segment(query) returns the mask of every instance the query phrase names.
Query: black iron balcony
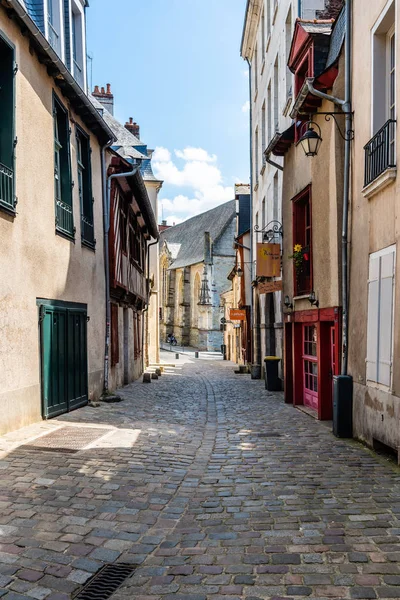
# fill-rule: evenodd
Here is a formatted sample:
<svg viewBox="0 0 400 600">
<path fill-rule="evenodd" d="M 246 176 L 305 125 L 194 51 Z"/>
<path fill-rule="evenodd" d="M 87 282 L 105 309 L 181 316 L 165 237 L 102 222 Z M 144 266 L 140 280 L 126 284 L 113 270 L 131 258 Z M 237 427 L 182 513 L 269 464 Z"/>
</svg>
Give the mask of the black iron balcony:
<svg viewBox="0 0 400 600">
<path fill-rule="evenodd" d="M 364 186 L 367 186 L 388 169 L 396 166 L 395 157 L 396 129 L 396 120 L 389 119 L 385 124 L 366 145 L 364 148 L 365 152 L 365 173 Z"/>
<path fill-rule="evenodd" d="M 0 164 L 0 205 L 7 209 L 14 211 L 15 209 L 14 186 L 14 182 L 13 171 L 1 163 Z"/>
<path fill-rule="evenodd" d="M 85 216 L 81 214 L 81 235 L 82 243 L 87 246 L 94 249 L 96 244 L 96 241 L 94 237 L 94 228 L 93 221 L 89 219 Z"/>
<path fill-rule="evenodd" d="M 72 207 L 61 200 L 56 200 L 56 229 L 60 232 L 73 238 L 75 231 L 73 221 L 73 214 Z"/>
</svg>

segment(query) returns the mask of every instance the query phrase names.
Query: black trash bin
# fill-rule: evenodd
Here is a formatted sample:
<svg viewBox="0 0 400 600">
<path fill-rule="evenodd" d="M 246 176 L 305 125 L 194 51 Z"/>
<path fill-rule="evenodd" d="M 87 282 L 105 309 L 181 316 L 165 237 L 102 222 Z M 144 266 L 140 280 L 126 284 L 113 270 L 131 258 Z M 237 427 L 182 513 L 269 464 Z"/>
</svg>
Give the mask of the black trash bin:
<svg viewBox="0 0 400 600">
<path fill-rule="evenodd" d="M 221 354 L 223 355 L 223 359 L 225 360 L 227 359 L 226 354 L 226 346 L 227 345 L 223 344 L 221 346 Z"/>
<path fill-rule="evenodd" d="M 278 375 L 278 369 L 280 358 L 275 356 L 269 356 L 264 358 L 265 368 L 265 388 L 269 391 L 281 391 L 281 381 Z"/>
</svg>

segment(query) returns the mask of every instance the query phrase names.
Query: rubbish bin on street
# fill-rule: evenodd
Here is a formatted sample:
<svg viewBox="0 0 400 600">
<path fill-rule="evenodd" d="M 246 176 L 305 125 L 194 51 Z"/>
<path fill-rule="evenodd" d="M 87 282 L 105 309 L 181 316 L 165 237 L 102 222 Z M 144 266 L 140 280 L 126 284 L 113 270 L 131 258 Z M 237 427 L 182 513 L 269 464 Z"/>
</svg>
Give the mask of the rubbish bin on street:
<svg viewBox="0 0 400 600">
<path fill-rule="evenodd" d="M 281 381 L 278 375 L 278 369 L 280 358 L 275 356 L 268 356 L 264 358 L 265 368 L 265 388 L 269 391 L 281 391 Z"/>
</svg>

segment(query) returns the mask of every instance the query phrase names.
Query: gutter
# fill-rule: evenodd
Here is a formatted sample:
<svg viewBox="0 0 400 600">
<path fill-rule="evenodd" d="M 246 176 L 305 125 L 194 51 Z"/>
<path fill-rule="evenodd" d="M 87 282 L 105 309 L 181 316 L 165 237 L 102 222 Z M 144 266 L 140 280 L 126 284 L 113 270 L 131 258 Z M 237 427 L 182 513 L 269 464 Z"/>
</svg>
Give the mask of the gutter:
<svg viewBox="0 0 400 600">
<path fill-rule="evenodd" d="M 251 63 L 247 57 L 246 59 L 249 69 L 249 87 L 250 109 L 249 114 L 250 136 L 250 234 L 250 257 L 251 281 L 253 277 L 253 267 L 254 245 L 253 218 L 253 158 L 252 154 L 253 144 L 253 133 L 252 128 L 253 124 L 252 93 L 251 81 L 252 79 L 252 68 Z M 254 292 L 253 286 L 252 288 L 250 299 L 250 318 L 252 337 L 251 342 L 252 354 L 254 355 L 254 325 L 253 321 L 254 317 L 254 300 L 253 296 Z M 253 363 L 254 356 L 251 356 L 251 363 Z"/>
<path fill-rule="evenodd" d="M 114 134 L 100 115 L 97 110 L 90 101 L 84 90 L 78 84 L 61 59 L 53 49 L 45 37 L 18 0 L 6 0 L 7 4 L 14 10 L 18 17 L 24 24 L 33 38 L 40 48 L 49 59 L 54 67 L 59 71 L 59 75 L 53 76 L 57 84 L 62 88 L 62 81 L 65 81 L 94 120 L 104 133 L 104 139 L 116 141 Z M 77 114 L 81 114 L 76 109 Z"/>
</svg>

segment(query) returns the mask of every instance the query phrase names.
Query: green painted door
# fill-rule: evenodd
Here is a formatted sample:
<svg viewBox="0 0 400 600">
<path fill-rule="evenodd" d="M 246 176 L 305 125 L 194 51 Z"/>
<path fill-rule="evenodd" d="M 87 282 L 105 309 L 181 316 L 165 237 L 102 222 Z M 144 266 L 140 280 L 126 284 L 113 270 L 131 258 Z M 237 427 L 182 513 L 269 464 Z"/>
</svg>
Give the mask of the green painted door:
<svg viewBox="0 0 400 600">
<path fill-rule="evenodd" d="M 43 417 L 48 418 L 70 411 L 87 403 L 88 397 L 87 352 L 87 309 L 64 303 L 49 302 L 49 304 L 40 304 L 42 373 Z"/>
</svg>

